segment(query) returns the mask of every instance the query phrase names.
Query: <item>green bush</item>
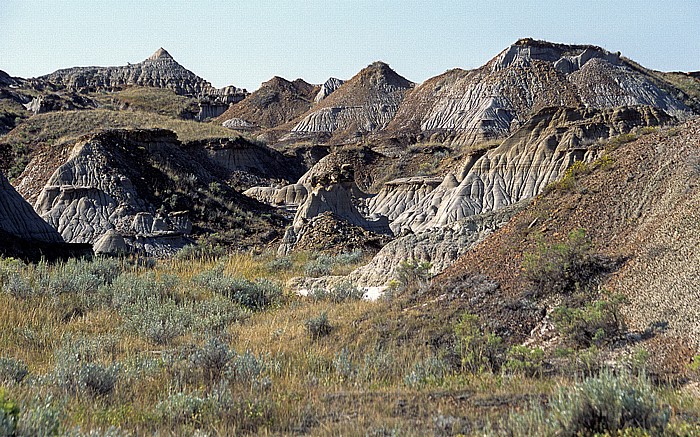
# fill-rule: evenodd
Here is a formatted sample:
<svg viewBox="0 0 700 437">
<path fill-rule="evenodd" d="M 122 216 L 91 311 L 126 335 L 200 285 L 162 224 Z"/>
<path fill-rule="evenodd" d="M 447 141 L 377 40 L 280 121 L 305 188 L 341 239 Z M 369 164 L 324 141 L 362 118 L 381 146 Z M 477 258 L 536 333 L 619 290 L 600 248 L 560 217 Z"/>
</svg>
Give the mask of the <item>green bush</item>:
<svg viewBox="0 0 700 437">
<path fill-rule="evenodd" d="M 526 375 L 531 377 L 534 376 L 541 377 L 544 370 L 544 351 L 540 348 L 532 348 L 521 345 L 512 346 L 507 352 L 505 362 L 503 365 L 503 370 L 509 373 L 517 373 Z"/>
<path fill-rule="evenodd" d="M 27 365 L 21 360 L 16 359 L 12 357 L 4 357 L 0 357 L 0 383 L 20 383 L 26 376 L 28 373 Z"/>
<path fill-rule="evenodd" d="M 6 398 L 4 390 L 0 387 L 0 435 L 7 436 L 11 436 L 15 434 L 15 430 L 17 426 L 18 417 L 20 411 L 17 405 L 12 401 Z"/>
<path fill-rule="evenodd" d="M 462 370 L 474 373 L 479 373 L 485 371 L 495 371 L 499 369 L 503 360 L 504 346 L 501 338 L 489 332 L 483 331 L 481 327 L 477 316 L 469 313 L 464 313 L 454 328 L 456 339 L 456 349 L 461 359 L 461 364 Z"/>
<path fill-rule="evenodd" d="M 401 262 L 397 268 L 396 279 L 403 288 L 421 288 L 427 285 L 431 276 L 430 271 L 432 267 L 432 264 L 428 262 L 421 262 L 414 260 L 407 260 Z"/>
</svg>

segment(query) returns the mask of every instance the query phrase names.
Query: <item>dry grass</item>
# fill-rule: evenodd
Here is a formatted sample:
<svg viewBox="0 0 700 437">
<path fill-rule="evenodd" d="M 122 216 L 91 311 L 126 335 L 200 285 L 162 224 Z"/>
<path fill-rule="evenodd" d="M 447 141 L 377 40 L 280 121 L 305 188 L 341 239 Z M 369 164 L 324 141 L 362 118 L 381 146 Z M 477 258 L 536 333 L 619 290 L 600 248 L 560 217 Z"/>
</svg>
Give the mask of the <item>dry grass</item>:
<svg viewBox="0 0 700 437">
<path fill-rule="evenodd" d="M 177 95 L 174 91 L 163 88 L 139 87 L 129 87 L 121 91 L 114 93 L 101 93 L 91 95 L 103 108 L 116 110 L 119 109 L 126 109 L 130 111 L 141 111 L 154 113 L 175 118 L 185 118 L 196 114 L 198 110 L 196 100 L 188 97 Z"/>
</svg>

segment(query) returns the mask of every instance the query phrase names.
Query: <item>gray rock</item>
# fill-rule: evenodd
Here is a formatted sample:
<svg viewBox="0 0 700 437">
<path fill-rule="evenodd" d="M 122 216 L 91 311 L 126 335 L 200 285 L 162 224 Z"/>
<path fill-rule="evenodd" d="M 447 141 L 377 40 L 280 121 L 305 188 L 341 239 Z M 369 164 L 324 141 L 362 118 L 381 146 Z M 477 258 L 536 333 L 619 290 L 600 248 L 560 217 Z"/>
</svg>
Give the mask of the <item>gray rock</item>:
<svg viewBox="0 0 700 437">
<path fill-rule="evenodd" d="M 317 103 L 326 98 L 336 90 L 342 85 L 343 85 L 345 81 L 335 78 L 331 77 L 322 85 L 320 90 L 314 99 L 314 102 Z"/>
<path fill-rule="evenodd" d="M 95 243 L 93 246 L 93 250 L 95 254 L 117 255 L 128 253 L 130 251 L 123 236 L 111 229 L 105 232 Z"/>
<path fill-rule="evenodd" d="M 527 202 L 521 202 L 497 211 L 476 215 L 454 222 L 447 226 L 438 227 L 419 233 L 402 236 L 384 246 L 370 262 L 354 271 L 345 279 L 350 281 L 354 284 L 365 288 L 386 286 L 390 281 L 397 278 L 397 270 L 402 262 L 427 262 L 431 264 L 430 275 L 436 275 L 452 264 L 460 257 L 490 234 L 508 222 L 510 218 L 526 206 Z"/>
</svg>

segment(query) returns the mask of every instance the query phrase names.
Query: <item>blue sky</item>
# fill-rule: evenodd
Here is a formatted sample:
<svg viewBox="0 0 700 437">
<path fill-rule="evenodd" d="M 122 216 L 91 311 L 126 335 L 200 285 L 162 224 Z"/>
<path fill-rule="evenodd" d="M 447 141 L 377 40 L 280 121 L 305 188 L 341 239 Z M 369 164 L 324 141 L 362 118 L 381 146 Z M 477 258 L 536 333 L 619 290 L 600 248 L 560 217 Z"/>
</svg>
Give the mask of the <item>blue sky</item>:
<svg viewBox="0 0 700 437">
<path fill-rule="evenodd" d="M 183 65 L 219 87 L 231 84 L 253 90 L 276 74 L 291 80 L 300 77 L 312 83 L 320 83 L 331 76 L 347 79 L 375 60 L 385 60 L 400 74 L 413 81 L 420 82 L 454 67 L 476 68 L 522 36 L 558 42 L 599 45 L 611 51 L 618 51 L 645 66 L 660 70 L 700 71 L 700 0 L 635 1 L 444 1 L 353 1 L 319 0 L 303 1 L 109 0 L 0 0 L 0 69 L 14 76 L 33 77 L 67 67 L 81 65 L 120 65 L 142 61 L 162 45 Z"/>
</svg>

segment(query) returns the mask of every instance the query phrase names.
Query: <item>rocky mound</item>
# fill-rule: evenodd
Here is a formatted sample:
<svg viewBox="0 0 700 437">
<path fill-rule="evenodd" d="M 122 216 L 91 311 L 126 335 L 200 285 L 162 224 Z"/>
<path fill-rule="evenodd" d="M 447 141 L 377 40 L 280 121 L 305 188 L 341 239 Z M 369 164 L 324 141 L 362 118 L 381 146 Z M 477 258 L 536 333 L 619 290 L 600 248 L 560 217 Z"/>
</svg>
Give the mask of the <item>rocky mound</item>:
<svg viewBox="0 0 700 437">
<path fill-rule="evenodd" d="M 364 134 L 381 130 L 388 125 L 396 113 L 407 92 L 413 88 L 414 84 L 396 73 L 386 63 L 376 62 L 361 71 L 351 79 L 340 86 L 331 94 L 321 100 L 297 123 L 291 128 L 292 138 L 318 137 L 323 134 L 327 134 L 336 142 L 353 142 Z"/>
<path fill-rule="evenodd" d="M 261 234 L 267 234 L 263 239 L 275 237 L 275 231 L 281 224 L 256 216 L 266 211 L 265 207 L 237 193 L 228 186 L 225 180 L 212 171 L 213 163 L 187 151 L 172 132 L 163 130 L 105 131 L 84 137 L 73 145 L 57 150 L 48 149 L 34 158 L 19 179 L 18 190 L 27 198 L 35 201 L 35 210 L 69 242 L 96 244 L 100 246 L 121 246 L 117 236 L 111 235 L 109 245 L 102 240 L 108 231 L 114 230 L 132 250 L 140 250 L 155 255 L 166 255 L 191 242 L 191 237 L 218 232 L 224 237 L 230 234 L 240 244 L 259 242 Z"/>
<path fill-rule="evenodd" d="M 523 266 L 524 254 L 536 252 L 543 245 L 565 242 L 570 232 L 583 228 L 596 253 L 605 258 L 624 260 L 623 264 L 600 285 L 608 291 L 625 294 L 631 302 L 625 310 L 625 318 L 631 330 L 644 331 L 653 326 L 665 327 L 666 333 L 688 339 L 694 349 L 700 344 L 700 294 L 696 279 L 700 273 L 700 147 L 700 120 L 696 119 L 677 127 L 664 129 L 609 150 L 609 157 L 576 176 L 574 184 L 562 184 L 546 193 L 499 231 L 493 234 L 468 253 L 434 282 L 434 293 L 449 296 L 441 305 L 465 305 L 484 320 L 498 320 L 502 329 L 525 339 L 549 312 L 546 304 L 523 320 L 522 315 L 531 286 L 525 277 Z M 484 277 L 498 285 L 489 295 L 474 295 L 470 285 L 476 277 Z"/>
<path fill-rule="evenodd" d="M 218 118 L 225 126 L 234 128 L 242 123 L 237 121 L 226 123 L 231 119 L 244 121 L 243 128 L 248 129 L 254 126 L 265 128 L 272 128 L 284 124 L 293 120 L 309 110 L 314 102 L 314 98 L 319 92 L 320 87 L 309 84 L 301 79 L 291 82 L 277 76 L 262 84 L 260 88 L 248 96 L 242 101 L 232 106 Z"/>
<path fill-rule="evenodd" d="M 283 250 L 284 254 L 293 251 L 321 251 L 333 254 L 347 253 L 359 250 L 366 254 L 375 254 L 392 239 L 384 234 L 377 234 L 338 218 L 331 211 L 326 211 L 312 218 L 301 228 L 292 241 L 283 241 L 283 247 L 286 243 L 290 245 Z"/>
<path fill-rule="evenodd" d="M 510 46 L 482 67 L 472 71 L 452 70 L 426 81 L 409 94 L 386 131 L 393 136 L 450 143 L 457 145 L 470 145 L 506 135 L 536 112 L 546 107 L 556 106 L 606 108 L 629 105 L 649 105 L 661 109 L 674 116 L 684 118 L 692 114 L 691 109 L 675 96 L 684 94 L 670 83 L 664 83 L 623 58 L 617 53 L 610 53 L 599 47 L 556 44 L 525 39 Z"/>
<path fill-rule="evenodd" d="M 248 92 L 231 86 L 220 89 L 216 89 L 208 82 L 182 66 L 164 49 L 160 48 L 155 53 L 145 60 L 139 63 L 113 67 L 77 67 L 59 70 L 53 73 L 38 78 L 55 84 L 70 91 L 79 92 L 111 91 L 120 90 L 127 86 L 139 86 L 171 89 L 178 94 L 221 102 L 227 104 L 242 100 Z"/>
</svg>

